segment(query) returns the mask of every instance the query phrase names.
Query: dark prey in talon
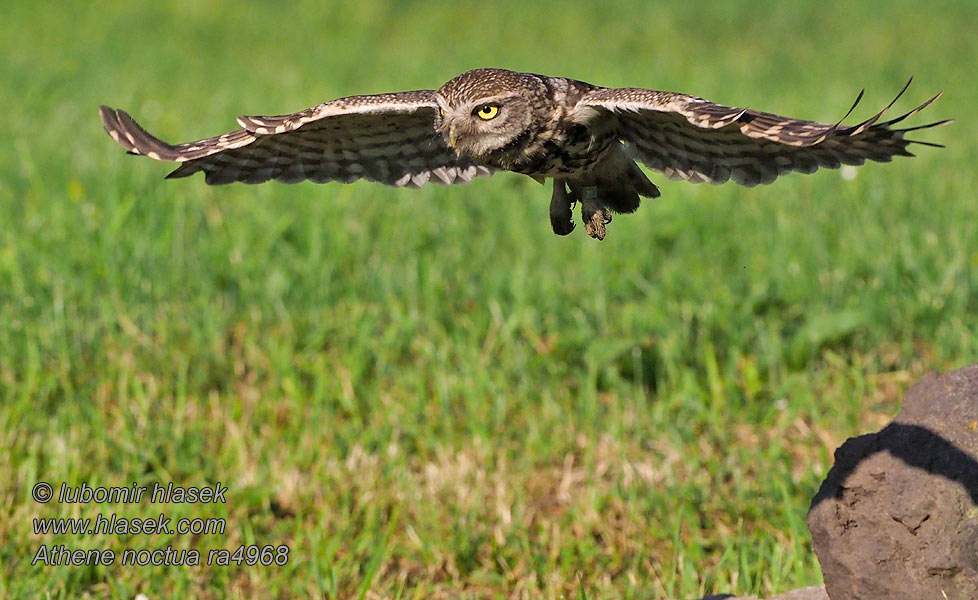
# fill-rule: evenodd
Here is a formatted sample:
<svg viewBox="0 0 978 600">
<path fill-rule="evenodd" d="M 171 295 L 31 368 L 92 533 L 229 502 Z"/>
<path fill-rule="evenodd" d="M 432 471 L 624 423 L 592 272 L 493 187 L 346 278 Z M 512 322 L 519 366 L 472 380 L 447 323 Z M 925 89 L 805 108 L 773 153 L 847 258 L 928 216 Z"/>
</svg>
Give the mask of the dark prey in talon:
<svg viewBox="0 0 978 600">
<path fill-rule="evenodd" d="M 657 198 L 660 192 L 637 163 L 672 179 L 719 184 L 729 180 L 748 186 L 771 183 L 779 176 L 794 171 L 811 174 L 819 168 L 863 164 L 866 160 L 889 162 L 893 156 L 913 156 L 907 149 L 910 144 L 940 145 L 903 138 L 906 132 L 947 124 L 950 119 L 902 129 L 892 127 L 937 100 L 939 93 L 908 113 L 887 121 L 879 120 L 910 85 L 910 81 L 884 110 L 857 125 L 826 124 L 716 104 L 695 96 L 635 88 L 606 88 L 571 79 L 493 69 L 473 69 L 454 78 L 437 89 L 340 98 L 288 115 L 237 118 L 241 128 L 219 136 L 177 145 L 167 144 L 147 133 L 126 112 L 102 106 L 99 113 L 107 132 L 130 153 L 182 164 L 167 177 L 177 178 L 203 172 L 207 184 L 312 181 L 316 182 L 368 180 L 395 186 L 419 187 L 427 183 L 460 184 L 502 169 L 527 175 L 542 183 L 549 177 L 555 182 L 549 210 L 553 232 L 562 236 L 573 231 L 572 205 L 579 201 L 585 229 L 592 238 L 603 239 L 612 213 L 632 213 L 643 198 Z"/>
</svg>

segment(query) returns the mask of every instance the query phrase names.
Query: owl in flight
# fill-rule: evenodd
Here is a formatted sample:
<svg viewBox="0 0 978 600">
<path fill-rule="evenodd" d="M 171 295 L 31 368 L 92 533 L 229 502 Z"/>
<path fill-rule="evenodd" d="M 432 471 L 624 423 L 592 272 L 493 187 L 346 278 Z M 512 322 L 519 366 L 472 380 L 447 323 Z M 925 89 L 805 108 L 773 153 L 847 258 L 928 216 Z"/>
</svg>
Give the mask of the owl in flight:
<svg viewBox="0 0 978 600">
<path fill-rule="evenodd" d="M 237 118 L 242 128 L 219 136 L 173 146 L 148 134 L 126 112 L 102 106 L 99 113 L 108 134 L 131 153 L 183 164 L 167 176 L 175 179 L 202 171 L 208 184 L 311 181 L 318 183 L 364 179 L 395 186 L 419 187 L 429 182 L 441 184 L 466 183 L 499 169 L 525 174 L 540 182 L 553 178 L 550 218 L 554 234 L 565 235 L 574 230 L 572 207 L 579 202 L 586 231 L 592 238 L 603 239 L 612 213 L 634 213 L 642 197 L 655 198 L 661 194 L 635 161 L 672 179 L 720 184 L 730 179 L 742 185 L 766 184 L 791 171 L 811 173 L 820 168 L 863 164 L 867 159 L 887 163 L 894 155 L 909 156 L 908 144 L 940 145 L 903 138 L 905 132 L 947 124 L 948 120 L 902 129 L 891 128 L 936 100 L 940 93 L 902 116 L 880 123 L 884 110 L 858 125 L 826 124 L 722 105 L 689 95 L 632 88 L 606 88 L 571 79 L 485 68 L 461 73 L 438 89 L 346 97 L 288 115 Z"/>
</svg>

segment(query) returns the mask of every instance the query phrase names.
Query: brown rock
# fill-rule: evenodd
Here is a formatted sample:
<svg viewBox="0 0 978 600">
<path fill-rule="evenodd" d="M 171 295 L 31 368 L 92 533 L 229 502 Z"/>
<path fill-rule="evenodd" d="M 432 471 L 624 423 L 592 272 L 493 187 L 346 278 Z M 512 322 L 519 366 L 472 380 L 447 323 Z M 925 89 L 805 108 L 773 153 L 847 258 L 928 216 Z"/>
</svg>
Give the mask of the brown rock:
<svg viewBox="0 0 978 600">
<path fill-rule="evenodd" d="M 835 464 L 814 499 L 807 519 L 814 548 L 820 562 L 828 596 L 833 600 L 921 599 L 978 600 L 978 364 L 942 375 L 928 374 L 908 391 L 900 414 L 880 432 L 847 440 L 835 453 Z"/>
</svg>

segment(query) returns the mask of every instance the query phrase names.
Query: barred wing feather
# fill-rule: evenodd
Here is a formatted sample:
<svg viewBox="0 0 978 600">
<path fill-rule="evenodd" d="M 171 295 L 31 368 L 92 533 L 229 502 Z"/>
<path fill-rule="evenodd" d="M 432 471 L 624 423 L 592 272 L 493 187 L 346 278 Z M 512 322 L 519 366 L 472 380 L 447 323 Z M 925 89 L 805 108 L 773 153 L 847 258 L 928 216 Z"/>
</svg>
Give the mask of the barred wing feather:
<svg viewBox="0 0 978 600">
<path fill-rule="evenodd" d="M 769 113 L 716 104 L 695 96 L 633 88 L 599 88 L 588 93 L 579 106 L 588 112 L 584 119 L 611 118 L 621 137 L 636 152 L 638 160 L 673 179 L 720 184 L 731 179 L 740 184 L 749 186 L 771 183 L 779 176 L 794 171 L 811 174 L 820 167 L 837 168 L 841 165 L 861 165 L 867 160 L 889 163 L 893 156 L 913 156 L 906 148 L 913 143 L 936 146 L 932 143 L 905 139 L 906 132 L 948 124 L 947 120 L 901 129 L 891 127 L 916 113 L 938 98 L 939 93 L 911 111 L 889 121 L 878 121 L 909 85 L 909 81 L 890 105 L 869 119 L 853 126 L 834 125 L 785 117 Z M 847 116 L 862 98 L 860 94 Z"/>
<path fill-rule="evenodd" d="M 237 120 L 243 128 L 216 137 L 174 146 L 161 141 L 145 131 L 124 111 L 101 106 L 100 113 L 106 131 L 128 151 L 158 160 L 184 163 L 167 177 L 185 177 L 200 171 L 208 184 L 223 184 L 232 182 L 259 183 L 272 180 L 288 183 L 309 180 L 319 183 L 331 181 L 348 182 L 363 179 L 396 186 L 419 187 L 429 182 L 444 184 L 468 183 L 478 176 L 487 176 L 493 172 L 487 167 L 459 157 L 449 149 L 433 126 L 438 108 L 431 90 L 418 91 L 343 98 L 292 114 L 267 117 L 241 117 Z"/>
</svg>

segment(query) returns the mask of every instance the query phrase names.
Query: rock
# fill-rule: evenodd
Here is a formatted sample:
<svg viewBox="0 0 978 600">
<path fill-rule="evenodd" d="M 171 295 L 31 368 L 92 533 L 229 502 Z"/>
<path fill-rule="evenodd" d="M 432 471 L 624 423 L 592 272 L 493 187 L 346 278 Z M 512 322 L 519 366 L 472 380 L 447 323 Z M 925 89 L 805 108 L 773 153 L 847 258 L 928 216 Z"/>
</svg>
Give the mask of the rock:
<svg viewBox="0 0 978 600">
<path fill-rule="evenodd" d="M 978 600 L 978 364 L 942 375 L 928 374 L 907 392 L 901 413 L 879 432 L 850 439 L 835 452 L 835 464 L 812 502 L 807 520 L 829 598 L 835 600 L 919 599 Z"/>
</svg>

